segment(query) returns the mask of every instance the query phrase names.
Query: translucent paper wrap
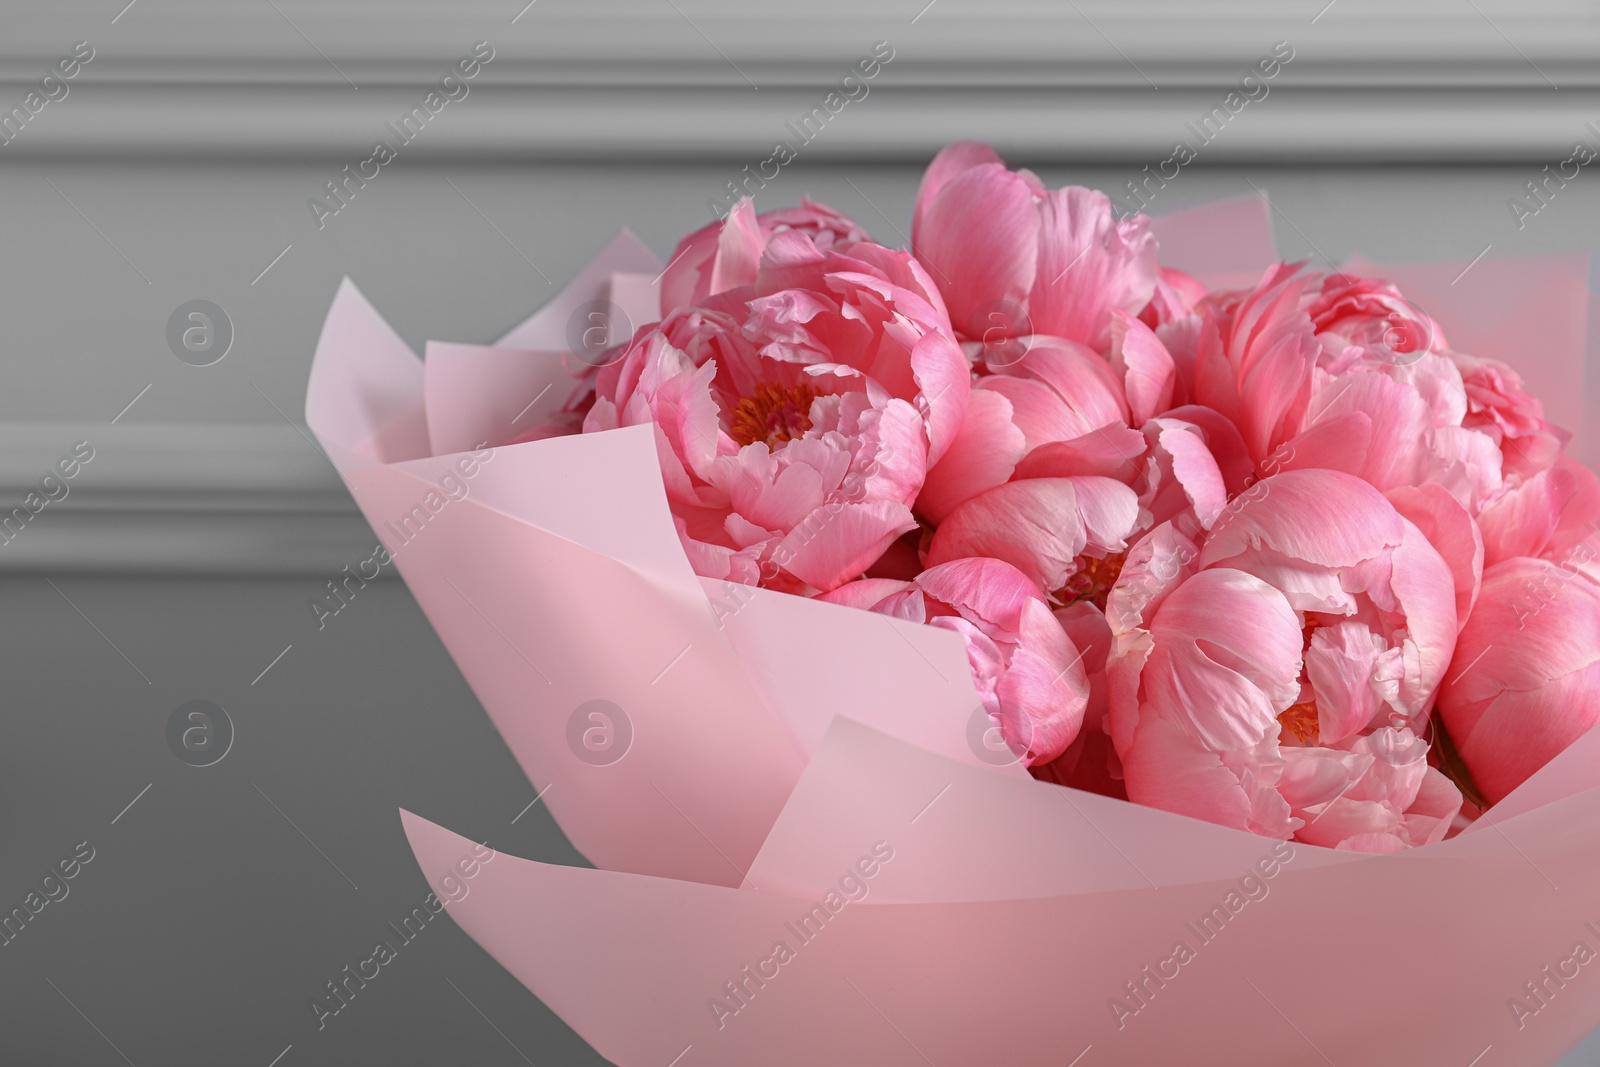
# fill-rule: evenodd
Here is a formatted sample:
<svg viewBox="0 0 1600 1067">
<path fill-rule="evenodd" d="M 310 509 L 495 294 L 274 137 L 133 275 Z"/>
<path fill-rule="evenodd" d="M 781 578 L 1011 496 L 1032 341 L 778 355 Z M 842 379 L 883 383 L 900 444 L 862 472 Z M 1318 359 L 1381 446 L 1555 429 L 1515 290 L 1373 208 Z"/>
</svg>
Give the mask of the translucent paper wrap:
<svg viewBox="0 0 1600 1067">
<path fill-rule="evenodd" d="M 594 301 L 611 301 L 637 326 L 657 319 L 657 259 L 624 232 L 556 299 L 493 346 L 431 343 L 420 362 L 348 279 L 338 291 L 316 350 L 306 419 L 499 731 L 569 839 L 598 870 L 504 857 L 475 871 L 464 896 L 444 890 L 474 842 L 408 811 L 400 814 L 417 860 L 458 924 L 603 1055 L 623 1067 L 776 1064 L 1549 1064 L 1600 1023 L 1600 732 L 1591 732 L 1466 831 L 1445 842 L 1384 856 L 1286 843 L 1038 781 L 992 746 L 957 634 L 800 597 L 696 578 L 678 545 L 648 426 L 505 445 L 561 407 L 574 382 L 562 365 L 572 320 Z M 1445 325 L 1454 348 L 1511 362 L 1558 423 L 1579 430 L 1569 451 L 1593 465 L 1582 382 L 1590 300 L 1584 259 L 1508 260 L 1450 263 L 1374 268 Z M 1250 198 L 1157 219 L 1163 261 L 1214 285 L 1249 284 L 1275 256 L 1267 205 Z"/>
</svg>

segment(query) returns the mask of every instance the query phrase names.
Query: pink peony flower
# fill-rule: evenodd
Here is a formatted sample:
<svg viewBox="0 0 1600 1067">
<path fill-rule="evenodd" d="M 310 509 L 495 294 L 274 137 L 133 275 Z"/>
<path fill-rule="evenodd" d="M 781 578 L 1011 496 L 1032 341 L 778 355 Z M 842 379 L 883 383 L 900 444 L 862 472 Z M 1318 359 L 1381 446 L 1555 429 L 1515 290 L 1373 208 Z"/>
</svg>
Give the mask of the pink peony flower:
<svg viewBox="0 0 1600 1067">
<path fill-rule="evenodd" d="M 1600 558 L 1596 558 L 1593 536 L 1600 530 L 1600 479 L 1575 460 L 1563 456 L 1542 472 L 1508 487 L 1476 515 L 1484 544 L 1484 563 L 1486 567 L 1518 557 L 1539 557 L 1580 571 L 1600 582 Z"/>
<path fill-rule="evenodd" d="M 898 536 L 916 527 L 910 511 L 928 467 L 950 447 L 967 405 L 970 368 L 952 336 L 939 293 L 911 255 L 860 242 L 845 253 L 820 251 L 807 234 L 791 229 L 770 237 L 756 282 L 712 296 L 639 332 L 618 359 L 599 370 L 585 432 L 653 422 L 668 495 L 690 563 L 701 575 L 804 592 L 832 589 L 862 574 Z"/>
<path fill-rule="evenodd" d="M 1442 328 L 1430 317 L 1406 300 L 1393 283 L 1334 272 L 1322 276 L 1321 288 L 1308 308 L 1317 337 L 1333 360 L 1366 359 L 1398 363 L 1412 362 L 1424 353 L 1448 351 Z M 1344 353 L 1351 349 L 1357 350 L 1347 358 Z"/>
<path fill-rule="evenodd" d="M 1287 472 L 1263 480 L 1230 503 L 1207 534 L 1190 515 L 1156 528 L 1131 550 L 1106 604 L 1114 644 L 1108 664 L 1109 722 L 1131 800 L 1264 834 L 1365 851 L 1383 851 L 1442 838 L 1460 803 L 1459 793 L 1426 764 L 1427 745 L 1418 738 L 1455 643 L 1457 591 L 1451 568 L 1420 532 L 1371 486 L 1345 473 L 1321 470 Z"/>
<path fill-rule="evenodd" d="M 1540 400 L 1526 392 L 1519 374 L 1499 361 L 1451 352 L 1450 357 L 1461 375 L 1468 407 L 1461 425 L 1489 436 L 1502 450 L 1506 475 L 1520 479 L 1530 478 L 1553 464 L 1571 436 L 1567 432 L 1546 422 Z"/>
<path fill-rule="evenodd" d="M 1312 375 L 1319 348 L 1312 323 L 1304 310 L 1307 281 L 1293 266 L 1282 264 L 1269 269 L 1253 291 L 1216 294 L 1201 305 L 1204 319 L 1194 357 L 1192 393 L 1196 402 L 1222 413 L 1236 424 L 1254 461 L 1261 463 L 1302 426 L 1313 389 Z"/>
<path fill-rule="evenodd" d="M 1359 476 L 1382 491 L 1438 483 L 1474 513 L 1503 488 L 1501 434 L 1482 432 L 1492 419 L 1470 417 L 1468 392 L 1461 373 L 1462 359 L 1444 349 L 1445 339 L 1436 323 L 1409 303 L 1387 282 L 1341 274 L 1303 274 L 1296 266 L 1280 265 L 1269 270 L 1254 291 L 1214 295 L 1199 307 L 1205 317 L 1196 335 L 1193 392 L 1197 401 L 1222 411 L 1237 423 L 1261 474 L 1298 469 L 1336 469 Z"/>
<path fill-rule="evenodd" d="M 1140 521 L 1138 495 L 1125 481 L 1136 473 L 1134 459 L 1146 449 L 1143 436 L 1127 427 L 1128 407 L 1113 364 L 1082 345 L 1055 338 L 1036 338 L 1022 360 L 976 380 L 967 419 L 945 459 L 931 469 L 917 510 L 936 526 L 924 558 L 929 567 L 966 557 L 990 557 L 1011 563 L 1057 602 L 1104 591 L 1115 577 L 1115 567 Z M 1086 588 L 1062 592 L 1071 578 Z"/>
<path fill-rule="evenodd" d="M 1495 804 L 1600 720 L 1600 586 L 1576 569 L 1542 559 L 1514 558 L 1486 569 L 1480 601 L 1460 634 L 1450 672 L 1438 695 L 1438 713 L 1455 749 L 1486 801 Z M 1597 554 L 1591 541 L 1586 557 L 1591 563 Z"/>
<path fill-rule="evenodd" d="M 1335 273 L 1322 276 L 1321 292 L 1308 308 L 1323 349 L 1315 376 L 1315 390 L 1301 444 L 1326 459 L 1328 445 L 1344 436 L 1345 463 L 1328 463 L 1358 474 L 1382 490 L 1432 483 L 1442 485 L 1473 511 L 1501 487 L 1503 462 L 1498 438 L 1480 433 L 1469 421 L 1468 393 L 1460 369 L 1462 359 L 1449 352 L 1442 328 L 1388 282 Z"/>
<path fill-rule="evenodd" d="M 1050 762 L 1066 750 L 1079 732 L 1090 689 L 1078 650 L 1027 577 L 999 559 L 967 558 L 930 568 L 911 582 L 866 578 L 822 595 L 822 599 L 953 630 L 966 641 L 969 665 L 983 707 L 1012 751 L 1027 765 Z"/>
<path fill-rule="evenodd" d="M 1121 481 L 1101 476 L 1030 478 L 1008 482 L 983 493 L 959 507 L 934 531 L 925 559 L 931 567 L 966 557 L 985 556 L 1001 559 L 1022 572 L 1040 590 L 1057 602 L 1085 599 L 1102 601 L 1114 581 L 1140 514 L 1135 492 Z"/>
<path fill-rule="evenodd" d="M 803 198 L 800 205 L 757 214 L 749 197 L 739 200 L 726 216 L 682 238 L 662 275 L 660 288 L 661 314 L 665 317 L 679 307 L 702 303 L 707 297 L 756 282 L 762 253 L 773 234 L 795 231 L 805 234 L 820 252 L 846 252 L 854 245 L 870 239 L 858 223 L 826 206 Z"/>
<path fill-rule="evenodd" d="M 1564 455 L 1530 477 L 1520 477 L 1481 510 L 1476 525 L 1482 534 L 1484 568 L 1478 603 L 1463 627 L 1447 682 L 1439 691 L 1438 712 L 1456 752 L 1486 803 L 1498 802 L 1600 719 L 1600 645 L 1596 645 L 1600 611 L 1600 478 Z"/>
<path fill-rule="evenodd" d="M 1011 479 L 1023 459 L 1047 445 L 1062 444 L 1073 454 L 1084 449 L 1116 456 L 1116 462 L 1124 462 L 1131 435 L 1136 454 L 1143 444 L 1127 430 L 1128 409 L 1121 384 L 1109 362 L 1081 345 L 1054 338 L 1029 338 L 1029 350 L 1020 360 L 976 379 L 967 415 L 947 455 L 930 470 L 917 510 L 931 522 L 940 523 L 960 504 Z"/>
<path fill-rule="evenodd" d="M 918 258 L 927 265 L 945 294 L 956 330 L 967 341 L 1038 334 L 1063 338 L 1105 353 L 1110 343 L 1113 309 L 1135 316 L 1150 303 L 1157 283 L 1156 243 L 1144 215 L 1117 222 L 1105 194 L 1078 186 L 1049 191 L 1030 171 L 1009 171 L 991 147 L 964 141 L 941 150 L 924 175 L 914 208 L 912 242 Z"/>
<path fill-rule="evenodd" d="M 917 511 L 935 527 L 925 557 L 930 566 L 969 555 L 1005 559 L 1028 575 L 1055 603 L 1086 601 L 1101 607 L 1129 544 L 1140 532 L 1192 509 L 1202 527 L 1209 528 L 1230 496 L 1242 490 L 1253 465 L 1234 425 L 1214 411 L 1190 405 L 1169 410 L 1176 379 L 1175 363 L 1155 333 L 1144 322 L 1115 310 L 1109 359 L 1071 341 L 1035 337 L 1023 358 L 976 380 L 967 420 L 946 458 L 930 471 Z"/>
</svg>

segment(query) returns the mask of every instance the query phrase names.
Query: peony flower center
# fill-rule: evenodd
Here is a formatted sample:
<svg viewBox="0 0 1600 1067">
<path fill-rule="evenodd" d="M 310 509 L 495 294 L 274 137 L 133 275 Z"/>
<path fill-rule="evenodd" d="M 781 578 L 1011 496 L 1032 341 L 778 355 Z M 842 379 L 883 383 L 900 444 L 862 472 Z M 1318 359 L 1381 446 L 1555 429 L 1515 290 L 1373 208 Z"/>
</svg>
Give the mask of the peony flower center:
<svg viewBox="0 0 1600 1067">
<path fill-rule="evenodd" d="M 759 442 L 773 448 L 802 435 L 811 428 L 809 412 L 812 401 L 820 394 L 808 382 L 789 387 L 767 381 L 756 386 L 750 395 L 743 397 L 734 405 L 730 417 L 730 436 L 741 446 Z"/>
<path fill-rule="evenodd" d="M 1317 738 L 1319 728 L 1316 702 L 1313 700 L 1293 704 L 1278 716 L 1281 727 L 1290 732 L 1302 743 L 1311 743 Z"/>
<path fill-rule="evenodd" d="M 1126 559 L 1126 553 L 1116 553 L 1102 558 L 1083 556 L 1079 558 L 1080 567 L 1056 594 L 1058 599 L 1065 603 L 1087 600 L 1103 611 L 1108 593 L 1119 577 Z"/>
<path fill-rule="evenodd" d="M 1319 734 L 1318 709 L 1314 698 L 1293 704 L 1277 717 L 1282 728 L 1290 733 L 1302 744 L 1315 743 Z M 1307 612 L 1303 626 L 1303 642 L 1302 661 L 1309 648 L 1315 631 L 1331 623 Z"/>
</svg>

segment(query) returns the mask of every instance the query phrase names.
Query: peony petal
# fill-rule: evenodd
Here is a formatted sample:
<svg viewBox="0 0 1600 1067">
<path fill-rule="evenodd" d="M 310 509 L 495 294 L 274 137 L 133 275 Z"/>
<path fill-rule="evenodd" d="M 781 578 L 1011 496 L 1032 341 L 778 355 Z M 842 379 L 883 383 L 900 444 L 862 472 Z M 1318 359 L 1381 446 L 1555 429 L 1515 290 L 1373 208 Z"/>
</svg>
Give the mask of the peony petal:
<svg viewBox="0 0 1600 1067">
<path fill-rule="evenodd" d="M 1539 556 L 1554 535 L 1567 503 L 1577 495 L 1575 480 L 1567 470 L 1552 468 L 1506 490 L 1483 507 L 1476 518 L 1483 534 L 1486 567 L 1512 558 Z"/>
<path fill-rule="evenodd" d="M 1018 569 L 995 558 L 971 557 L 931 566 L 914 581 L 924 595 L 949 607 L 971 622 L 981 625 L 985 633 L 1013 642 L 1018 636 L 1020 614 L 1028 601 L 1043 601 L 1039 589 Z"/>
<path fill-rule="evenodd" d="M 1081 408 L 1065 400 L 1055 388 L 1037 379 L 996 374 L 982 378 L 973 387 L 974 393 L 987 390 L 1002 394 L 1012 405 L 1012 420 L 1024 436 L 1026 449 L 1030 452 L 1048 443 L 1079 438 L 1103 426 L 1122 423 L 1122 415 L 1114 409 L 1107 412 L 1102 404 L 1088 403 Z"/>
<path fill-rule="evenodd" d="M 1382 491 L 1404 485 L 1420 484 L 1429 468 L 1434 437 L 1432 412 L 1418 391 L 1379 372 L 1345 374 L 1313 395 L 1306 417 L 1306 426 L 1359 413 L 1370 419 L 1370 436 L 1364 463 L 1354 472 Z"/>
<path fill-rule="evenodd" d="M 830 603 L 862 609 L 871 610 L 888 597 L 911 588 L 911 582 L 886 579 L 865 578 L 846 583 L 830 591 L 819 594 L 815 599 Z"/>
<path fill-rule="evenodd" d="M 1086 546 L 1091 554 L 1098 556 L 1125 551 L 1138 521 L 1137 499 L 1123 483 L 1104 477 L 1080 477 L 1068 479 L 1075 488 L 1077 508 L 1085 530 Z"/>
<path fill-rule="evenodd" d="M 1201 329 L 1194 362 L 1194 398 L 1201 404 L 1214 408 L 1236 422 L 1253 458 L 1259 461 L 1299 430 L 1310 397 L 1316 361 L 1321 350 L 1310 319 L 1300 305 L 1307 279 L 1296 276 L 1297 267 L 1281 264 L 1269 269 L 1255 290 L 1244 297 L 1233 310 L 1209 308 L 1206 313 L 1210 325 Z"/>
<path fill-rule="evenodd" d="M 1014 477 L 1018 479 L 1096 475 L 1131 483 L 1139 476 L 1136 462 L 1147 450 L 1148 444 L 1144 435 L 1118 421 L 1096 429 L 1077 438 L 1046 443 L 1029 452 L 1016 466 Z M 974 390 L 975 396 L 984 390 Z"/>
<path fill-rule="evenodd" d="M 1404 645 L 1405 667 L 1398 695 L 1401 709 L 1419 726 L 1451 661 L 1459 629 L 1456 611 L 1457 596 L 1456 579 L 1449 565 L 1418 527 L 1406 520 L 1402 544 L 1393 552 L 1390 584 L 1410 638 Z"/>
<path fill-rule="evenodd" d="M 1118 222 L 1113 216 L 1108 196 L 1098 191 L 1076 186 L 1047 192 L 1039 204 L 1039 240 L 1038 263 L 1028 307 L 1034 330 L 1084 344 L 1100 353 L 1110 349 L 1113 310 L 1135 315 L 1151 300 L 1158 273 L 1156 242 L 1144 215 Z"/>
<path fill-rule="evenodd" d="M 1326 470 L 1287 471 L 1261 481 L 1228 505 L 1202 552 L 1201 565 L 1207 567 L 1262 548 L 1322 568 L 1345 568 L 1366 561 L 1401 543 L 1405 522 L 1374 487 L 1347 474 Z"/>
<path fill-rule="evenodd" d="M 1272 793 L 1279 811 L 1276 818 L 1262 819 L 1255 799 L 1220 754 L 1209 750 L 1172 723 L 1157 718 L 1141 724 L 1133 744 L 1120 754 L 1130 801 L 1268 836 L 1288 838 L 1292 825 L 1286 805 Z"/>
<path fill-rule="evenodd" d="M 1316 700 L 1317 716 L 1317 741 L 1322 744 L 1333 744 L 1346 739 L 1369 725 L 1383 706 L 1379 694 L 1372 683 L 1380 655 L 1386 648 L 1384 641 L 1359 622 L 1347 621 L 1315 630 L 1305 654 L 1305 669 Z"/>
<path fill-rule="evenodd" d="M 1451 729 L 1461 756 L 1487 800 L 1495 804 L 1585 733 L 1600 724 L 1600 664 L 1593 665 L 1552 680 L 1536 692 L 1506 690 L 1486 706 L 1476 726 L 1462 739 Z"/>
<path fill-rule="evenodd" d="M 1166 522 L 1141 537 L 1128 552 L 1117 581 L 1108 595 L 1105 616 L 1114 636 L 1120 640 L 1135 631 L 1148 628 L 1154 612 L 1172 590 L 1195 573 L 1199 552 L 1197 544 L 1173 522 Z"/>
<path fill-rule="evenodd" d="M 1044 591 L 1058 590 L 1077 569 L 1077 559 L 1094 539 L 1102 549 L 1123 544 L 1138 516 L 1137 498 L 1129 487 L 1106 478 L 1046 478 L 1006 483 L 969 500 L 952 512 L 935 532 L 926 553 L 929 566 L 964 557 L 985 556 L 1006 561 L 1021 570 Z"/>
<path fill-rule="evenodd" d="M 1278 735 L 1277 714 L 1292 703 L 1299 692 L 1302 640 L 1299 618 L 1281 593 L 1256 577 L 1224 567 L 1202 571 L 1167 594 L 1148 626 L 1155 645 L 1142 674 L 1144 699 L 1213 751 L 1247 749 Z"/>
<path fill-rule="evenodd" d="M 1557 525 L 1542 555 L 1567 567 L 1581 571 L 1594 580 L 1600 581 L 1600 478 L 1576 460 L 1564 456 L 1555 462 L 1549 476 L 1566 484 L 1565 499 Z"/>
<path fill-rule="evenodd" d="M 1004 165 L 1002 158 L 989 145 L 975 141 L 961 141 L 946 146 L 933 158 L 923 176 L 917 194 L 913 218 L 913 246 L 919 243 L 918 235 L 928 208 L 949 181 L 964 172 L 985 164 Z"/>
<path fill-rule="evenodd" d="M 984 309 L 1002 303 L 1021 308 L 1033 283 L 1040 225 L 1033 192 L 1026 181 L 997 162 L 969 168 L 945 182 L 925 201 L 919 196 L 919 217 L 912 239 L 916 257 L 927 266 L 944 295 L 954 328 L 965 337 L 979 337 L 988 324 L 984 319 Z"/>
<path fill-rule="evenodd" d="M 1415 525 L 1440 554 L 1451 570 L 1456 592 L 1456 614 L 1459 625 L 1464 625 L 1478 597 L 1485 561 L 1485 548 L 1478 524 L 1474 522 L 1464 506 L 1439 485 L 1426 484 L 1418 487 L 1402 487 L 1390 491 L 1386 496 L 1402 516 Z"/>
<path fill-rule="evenodd" d="M 1043 602 L 1032 600 L 1021 606 L 1018 645 L 997 688 L 1003 715 L 1012 708 L 1018 717 L 1027 721 L 1027 763 L 1049 763 L 1063 752 L 1079 734 L 1089 696 L 1089 684 L 1078 650 Z"/>
<path fill-rule="evenodd" d="M 1176 368 L 1171 355 L 1149 327 L 1119 309 L 1113 312 L 1112 339 L 1110 358 L 1111 367 L 1122 377 L 1132 425 L 1142 425 L 1171 406 L 1176 382 Z"/>
<path fill-rule="evenodd" d="M 1012 405 L 1002 394 L 993 390 L 973 389 L 965 419 L 945 454 L 928 472 L 915 509 L 933 524 L 941 523 L 953 509 L 977 494 L 1007 481 L 1026 450 L 1025 436 L 1012 420 Z"/>
<path fill-rule="evenodd" d="M 750 199 L 744 198 L 739 201 L 724 221 L 718 236 L 717 247 L 707 293 L 696 293 L 697 300 L 738 287 L 752 284 L 757 278 L 759 264 L 765 243 Z"/>
<path fill-rule="evenodd" d="M 1025 349 L 1023 355 L 1013 363 L 994 369 L 994 374 L 1035 380 L 1048 385 L 1084 428 L 1120 422 L 1127 423 L 1129 414 L 1121 380 L 1104 357 L 1083 345 L 1055 337 L 1030 336 L 1019 339 Z"/>
<path fill-rule="evenodd" d="M 1109 624 L 1101 610 L 1088 601 L 1077 601 L 1054 612 L 1056 619 L 1082 655 L 1082 665 L 1090 686 L 1089 702 L 1085 712 L 1085 727 L 1103 732 L 1109 729 L 1105 719 L 1108 708 L 1106 669 L 1113 638 Z"/>
<path fill-rule="evenodd" d="M 1373 429 L 1371 417 L 1364 412 L 1354 411 L 1342 415 L 1321 420 L 1293 437 L 1264 459 L 1260 466 L 1263 471 L 1274 473 L 1291 470 L 1322 469 L 1341 471 L 1359 478 L 1367 466 L 1372 445 Z"/>
<path fill-rule="evenodd" d="M 1199 429 L 1175 419 L 1161 419 L 1155 421 L 1159 446 L 1169 459 L 1171 471 L 1202 527 L 1210 529 L 1226 505 L 1228 497 L 1222 474 Z M 1166 521 L 1172 515 L 1157 513 L 1156 521 Z"/>
<path fill-rule="evenodd" d="M 1255 465 L 1235 424 L 1215 410 L 1199 405 L 1183 405 L 1167 411 L 1164 417 L 1178 419 L 1200 429 L 1208 449 L 1216 461 L 1230 499 L 1248 488 L 1255 476 Z"/>
<path fill-rule="evenodd" d="M 1443 839 L 1463 805 L 1464 799 L 1458 787 L 1432 766 L 1426 768 L 1415 799 L 1405 812 L 1403 822 L 1409 844 L 1414 847 L 1434 843 Z"/>
<path fill-rule="evenodd" d="M 917 526 L 908 506 L 889 501 L 873 501 L 861 504 L 828 505 L 818 509 L 796 526 L 776 547 L 773 558 L 784 570 L 817 589 L 827 591 L 858 577 L 877 559 L 894 539 Z"/>
<path fill-rule="evenodd" d="M 1479 602 L 1459 635 L 1448 674 L 1438 691 L 1437 708 L 1454 743 L 1488 800 L 1496 802 L 1600 719 L 1600 589 L 1580 574 L 1541 559 L 1512 559 L 1486 569 Z"/>
<path fill-rule="evenodd" d="M 927 332 L 917 341 L 910 354 L 910 365 L 920 398 L 926 398 L 923 413 L 927 429 L 927 464 L 937 464 L 960 431 L 967 411 L 971 389 L 971 371 L 965 356 L 953 339 L 941 332 Z"/>
</svg>

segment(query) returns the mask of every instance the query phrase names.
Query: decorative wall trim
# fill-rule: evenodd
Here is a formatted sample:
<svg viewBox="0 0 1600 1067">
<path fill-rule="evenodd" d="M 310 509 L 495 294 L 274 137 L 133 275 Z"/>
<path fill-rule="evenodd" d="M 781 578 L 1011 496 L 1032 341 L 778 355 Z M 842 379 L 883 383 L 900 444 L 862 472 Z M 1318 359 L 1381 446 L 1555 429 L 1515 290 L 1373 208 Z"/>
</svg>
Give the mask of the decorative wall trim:
<svg viewBox="0 0 1600 1067">
<path fill-rule="evenodd" d="M 0 423 L 0 521 L 0 573 L 200 574 L 333 576 L 346 564 L 365 558 L 377 541 L 333 470 L 296 427 L 268 426 Z M 87 442 L 94 455 L 72 477 L 39 484 L 79 442 Z M 36 511 L 24 522 L 13 510 Z"/>
<path fill-rule="evenodd" d="M 1296 55 L 1257 100 L 1206 147 L 1201 165 L 1287 161 L 1301 167 L 1403 163 L 1546 163 L 1558 159 L 1600 114 L 1600 13 L 1586 0 L 1212 0 L 911 0 L 726 3 L 709 0 L 450 0 L 300 0 L 218 5 L 212 0 L 56 0 L 10 10 L 0 42 L 0 115 L 80 40 L 92 43 L 95 59 L 0 149 L 0 160 L 193 160 L 224 165 L 291 159 L 354 162 L 479 39 L 496 49 L 466 96 L 439 114 L 406 150 L 406 159 L 631 162 L 684 160 L 755 164 L 881 39 L 896 52 L 869 91 L 804 147 L 805 159 L 922 164 L 942 144 L 967 135 L 989 140 L 1016 161 L 1155 163 L 1281 39 Z M 96 458 L 13 536 L 0 535 L 0 573 L 141 573 L 329 576 L 368 554 L 375 539 L 327 463 L 293 426 L 0 424 L 0 519 L 11 514 L 77 440 L 90 441 Z"/>
<path fill-rule="evenodd" d="M 138 4 L 111 21 L 105 1 L 64 1 L 12 13 L 0 51 L 0 91 L 19 97 L 75 39 L 91 40 L 97 53 L 63 99 L 0 151 L 11 156 L 338 158 L 371 145 L 383 123 L 439 79 L 474 40 L 491 41 L 496 57 L 407 154 L 438 159 L 598 160 L 743 159 L 770 148 L 786 121 L 811 108 L 876 40 L 889 40 L 896 53 L 860 105 L 805 150 L 813 158 L 919 160 L 954 137 L 981 134 L 1013 154 L 1041 160 L 1145 160 L 1180 136 L 1182 122 L 1206 112 L 1278 39 L 1290 42 L 1297 54 L 1250 116 L 1206 149 L 1211 161 L 1371 162 L 1541 160 L 1569 144 L 1600 111 L 1600 16 L 1582 0 L 1421 0 L 1401 6 L 1386 0 L 1077 0 L 898 0 L 870 5 L 851 0 L 739 5 L 639 0 L 594 4 L 492 0 L 277 0 L 276 4 L 219 5 L 206 0 Z"/>
</svg>

